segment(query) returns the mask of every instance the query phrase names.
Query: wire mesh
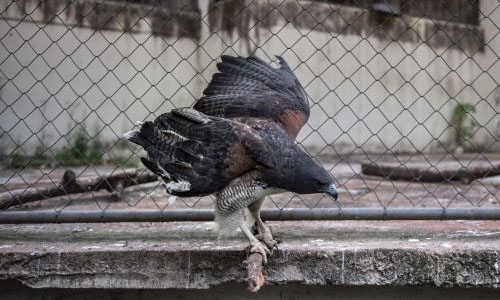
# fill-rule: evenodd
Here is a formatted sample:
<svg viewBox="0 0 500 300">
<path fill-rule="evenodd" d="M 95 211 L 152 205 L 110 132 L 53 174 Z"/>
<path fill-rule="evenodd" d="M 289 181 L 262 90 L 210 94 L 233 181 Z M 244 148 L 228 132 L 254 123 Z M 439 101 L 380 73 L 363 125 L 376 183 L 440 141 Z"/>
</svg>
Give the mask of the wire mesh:
<svg viewBox="0 0 500 300">
<path fill-rule="evenodd" d="M 438 1 L 385 0 L 332 0 L 328 1 L 228 0 L 222 1 L 98 0 L 8 0 L 0 2 L 0 223 L 7 213 L 21 211 L 34 216 L 41 211 L 55 216 L 75 210 L 110 212 L 126 209 L 164 212 L 173 209 L 205 209 L 213 207 L 213 196 L 181 198 L 174 202 L 156 180 L 137 185 L 128 183 L 148 175 L 138 160 L 142 150 L 122 139 L 122 134 L 136 126 L 136 121 L 151 120 L 173 108 L 191 106 L 201 95 L 216 69 L 216 64 L 222 54 L 255 55 L 269 62 L 277 55 L 283 56 L 294 70 L 309 96 L 311 117 L 297 138 L 298 144 L 333 173 L 340 192 L 338 203 L 323 194 L 299 195 L 288 193 L 270 196 L 263 206 L 267 209 L 292 210 L 349 209 L 418 211 L 417 218 L 425 218 L 422 208 L 438 208 L 445 213 L 451 209 L 497 209 L 500 197 L 500 92 L 499 83 L 500 1 L 459 0 Z M 67 170 L 71 170 L 79 183 L 89 183 L 83 192 L 72 185 L 64 185 L 61 193 L 55 196 L 47 191 L 59 188 Z M 129 180 L 113 182 L 111 176 L 124 176 Z M 37 194 L 37 201 L 25 201 L 32 194 Z M 104 180 L 107 184 L 98 190 L 96 183 Z"/>
</svg>

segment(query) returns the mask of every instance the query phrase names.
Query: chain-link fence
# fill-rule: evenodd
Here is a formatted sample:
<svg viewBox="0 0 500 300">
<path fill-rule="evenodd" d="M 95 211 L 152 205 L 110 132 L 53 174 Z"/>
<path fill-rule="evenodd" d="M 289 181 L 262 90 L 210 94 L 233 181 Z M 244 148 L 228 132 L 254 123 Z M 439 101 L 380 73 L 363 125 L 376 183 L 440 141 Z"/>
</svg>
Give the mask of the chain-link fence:
<svg viewBox="0 0 500 300">
<path fill-rule="evenodd" d="M 139 148 L 121 138 L 123 133 L 136 126 L 136 121 L 151 120 L 172 108 L 190 106 L 202 95 L 222 54 L 255 55 L 271 63 L 276 55 L 282 55 L 294 70 L 310 97 L 311 117 L 297 138 L 299 144 L 333 173 L 340 192 L 338 203 L 324 195 L 296 195 L 289 193 L 272 196 L 265 202 L 264 217 L 272 218 L 499 218 L 500 184 L 500 139 L 500 5 L 500 1 L 458 0 L 439 1 L 423 0 L 332 0 L 328 1 L 230 0 L 223 1 L 99 0 L 9 0 L 0 2 L 0 222 L 209 219 L 213 197 L 178 198 L 175 204 L 152 174 L 145 171 L 138 159 L 141 154 Z"/>
</svg>

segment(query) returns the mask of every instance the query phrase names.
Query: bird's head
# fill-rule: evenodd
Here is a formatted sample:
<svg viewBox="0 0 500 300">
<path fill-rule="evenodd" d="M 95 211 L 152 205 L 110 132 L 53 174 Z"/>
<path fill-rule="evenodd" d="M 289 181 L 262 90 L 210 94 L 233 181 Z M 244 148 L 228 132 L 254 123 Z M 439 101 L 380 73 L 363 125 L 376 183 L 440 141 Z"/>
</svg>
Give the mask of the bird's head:
<svg viewBox="0 0 500 300">
<path fill-rule="evenodd" d="M 274 171 L 269 172 L 266 181 L 271 183 L 271 185 L 300 194 L 325 193 L 337 200 L 338 196 L 338 192 L 333 179 L 332 175 L 312 159 L 306 154 L 301 151 L 300 152 L 293 161 L 278 172 Z"/>
<path fill-rule="evenodd" d="M 338 196 L 338 192 L 333 179 L 332 175 L 319 165 L 311 159 L 311 163 L 308 164 L 307 169 L 303 170 L 298 170 L 300 175 L 303 179 L 303 181 L 298 179 L 296 191 L 293 191 L 302 194 L 319 193 L 325 193 L 337 200 Z"/>
<path fill-rule="evenodd" d="M 316 192 L 325 193 L 337 200 L 338 196 L 338 192 L 333 180 L 332 176 L 325 170 L 322 168 L 320 169 L 324 172 L 319 172 L 317 177 L 316 175 L 314 180 L 315 180 L 314 184 L 316 189 Z"/>
</svg>

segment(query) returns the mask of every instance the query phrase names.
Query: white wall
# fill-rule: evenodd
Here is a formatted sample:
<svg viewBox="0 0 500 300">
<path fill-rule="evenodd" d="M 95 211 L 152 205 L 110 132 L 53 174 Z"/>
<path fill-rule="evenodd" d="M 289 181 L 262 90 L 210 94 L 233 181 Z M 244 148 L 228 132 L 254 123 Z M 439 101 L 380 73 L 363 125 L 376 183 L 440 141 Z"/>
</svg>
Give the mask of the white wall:
<svg viewBox="0 0 500 300">
<path fill-rule="evenodd" d="M 90 136 L 98 134 L 112 144 L 138 120 L 150 119 L 177 106 L 189 106 L 199 97 L 214 71 L 217 60 L 224 53 L 246 55 L 251 51 L 268 61 L 275 54 L 283 55 L 296 72 L 311 98 L 312 117 L 297 139 L 314 153 L 333 154 L 360 152 L 416 152 L 441 152 L 453 147 L 454 135 L 448 124 L 453 109 L 459 101 L 476 104 L 475 120 L 481 125 L 469 146 L 492 151 L 499 148 L 500 122 L 499 56 L 500 39 L 497 35 L 500 24 L 500 10 L 496 10 L 497 1 L 481 1 L 481 20 L 479 28 L 458 26 L 408 17 L 387 23 L 382 30 L 374 32 L 373 16 L 358 9 L 321 3 L 287 1 L 275 10 L 268 1 L 258 0 L 238 14 L 238 3 L 229 12 L 218 6 L 209 13 L 209 2 L 201 0 L 199 4 L 201 21 L 198 25 L 199 39 L 174 35 L 151 35 L 152 16 L 146 10 L 114 11 L 113 24 L 99 30 L 84 20 L 79 23 L 75 6 L 53 2 L 52 11 L 56 17 L 50 25 L 43 21 L 48 15 L 36 1 L 26 1 L 26 15 L 16 3 L 6 1 L 0 2 L 0 70 L 1 80 L 0 123 L 2 148 L 11 151 L 17 143 L 28 153 L 41 142 L 53 149 L 65 145 L 69 133 L 76 123 L 83 123 Z M 218 31 L 216 21 L 223 13 L 236 15 L 235 21 Z M 466 37 L 456 43 L 466 51 L 451 46 L 450 39 L 464 33 Z M 485 46 L 478 52 L 475 35 L 484 37 Z M 124 25 L 131 19 L 138 22 L 136 26 Z M 181 5 L 181 13 L 194 14 Z M 437 28 L 441 24 L 443 31 L 432 34 Z M 402 39 L 391 40 L 402 32 Z M 94 1 L 86 1 L 88 6 L 95 5 Z M 406 30 L 403 24 L 409 24 L 413 27 Z"/>
</svg>

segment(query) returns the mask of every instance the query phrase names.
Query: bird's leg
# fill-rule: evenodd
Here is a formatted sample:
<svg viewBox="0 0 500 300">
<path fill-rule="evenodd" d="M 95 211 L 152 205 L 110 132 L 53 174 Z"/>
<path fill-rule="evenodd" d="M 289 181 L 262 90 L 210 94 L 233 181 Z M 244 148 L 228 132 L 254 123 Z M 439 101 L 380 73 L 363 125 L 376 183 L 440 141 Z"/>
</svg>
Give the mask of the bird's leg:
<svg viewBox="0 0 500 300">
<path fill-rule="evenodd" d="M 278 242 L 273 238 L 271 231 L 267 226 L 265 226 L 259 215 L 257 215 L 256 220 L 256 224 L 259 231 L 259 235 L 255 237 L 257 238 L 266 244 L 269 249 L 271 250 L 278 247 L 277 246 Z"/>
<path fill-rule="evenodd" d="M 265 226 L 260 216 L 260 211 L 264 198 L 260 198 L 260 199 L 254 202 L 248 207 L 251 213 L 255 220 L 259 234 L 255 237 L 265 243 L 267 247 L 271 250 L 277 247 L 277 241 L 273 239 L 271 231 L 267 226 Z"/>
<path fill-rule="evenodd" d="M 267 262 L 267 255 L 271 254 L 270 253 L 270 250 L 265 246 L 251 233 L 249 228 L 246 225 L 243 221 L 240 225 L 241 230 L 243 231 L 248 238 L 250 243 L 250 252 L 253 253 L 258 253 L 262 255 L 262 259 L 265 265 Z"/>
</svg>

